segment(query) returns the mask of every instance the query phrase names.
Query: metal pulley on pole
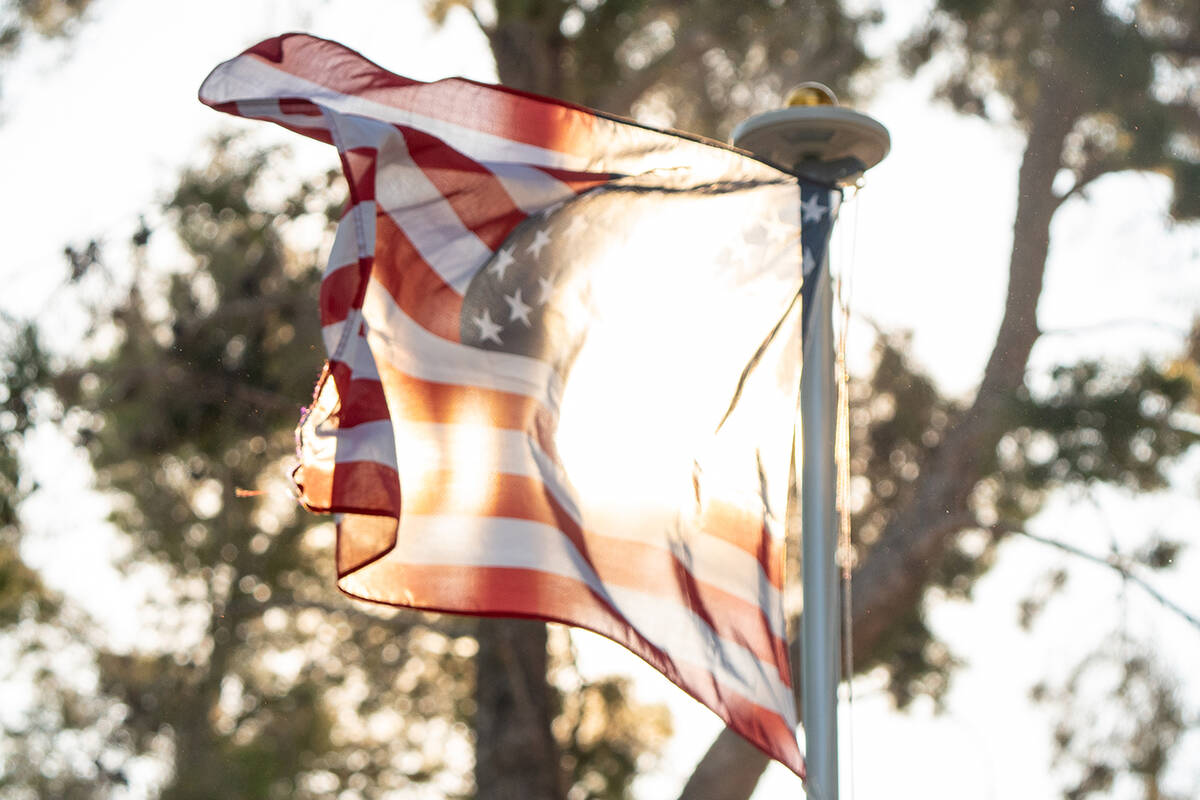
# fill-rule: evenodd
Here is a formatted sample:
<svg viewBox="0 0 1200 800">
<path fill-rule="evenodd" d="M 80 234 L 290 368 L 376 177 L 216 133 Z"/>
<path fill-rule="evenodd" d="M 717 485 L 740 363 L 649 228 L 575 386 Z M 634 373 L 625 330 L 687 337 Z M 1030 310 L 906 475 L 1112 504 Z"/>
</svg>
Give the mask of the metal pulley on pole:
<svg viewBox="0 0 1200 800">
<path fill-rule="evenodd" d="M 837 690 L 841 676 L 840 604 L 835 559 L 838 533 L 837 474 L 834 453 L 837 395 L 832 308 L 832 282 L 827 262 L 813 272 L 818 282 L 810 298 L 801 383 L 802 464 L 800 469 L 803 583 L 801 706 L 805 730 L 808 796 L 822 800 L 838 800 Z M 852 184 L 890 152 L 890 137 L 885 126 L 867 115 L 839 106 L 831 90 L 819 84 L 805 84 L 793 91 L 786 108 L 755 115 L 741 123 L 734 131 L 732 143 L 805 179 L 831 186 Z"/>
</svg>

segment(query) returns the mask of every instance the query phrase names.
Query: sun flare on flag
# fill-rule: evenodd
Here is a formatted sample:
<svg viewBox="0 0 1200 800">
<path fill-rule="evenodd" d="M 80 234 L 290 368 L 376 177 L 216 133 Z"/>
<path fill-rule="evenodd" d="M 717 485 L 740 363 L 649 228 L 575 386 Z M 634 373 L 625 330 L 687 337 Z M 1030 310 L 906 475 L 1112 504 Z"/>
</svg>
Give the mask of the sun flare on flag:
<svg viewBox="0 0 1200 800">
<path fill-rule="evenodd" d="M 320 316 L 329 362 L 302 424 L 297 486 L 307 508 L 338 514 L 338 587 L 357 598 L 436 611 L 540 618 L 586 628 L 624 644 L 760 748 L 803 776 L 783 608 L 783 535 L 799 381 L 803 270 L 814 209 L 833 195 L 726 147 L 656 131 L 561 102 L 457 79 L 426 84 L 395 76 L 340 45 L 300 34 L 269 40 L 218 67 L 201 88 L 201 100 L 231 114 L 269 120 L 337 147 L 351 196 L 334 241 L 321 291 Z"/>
</svg>

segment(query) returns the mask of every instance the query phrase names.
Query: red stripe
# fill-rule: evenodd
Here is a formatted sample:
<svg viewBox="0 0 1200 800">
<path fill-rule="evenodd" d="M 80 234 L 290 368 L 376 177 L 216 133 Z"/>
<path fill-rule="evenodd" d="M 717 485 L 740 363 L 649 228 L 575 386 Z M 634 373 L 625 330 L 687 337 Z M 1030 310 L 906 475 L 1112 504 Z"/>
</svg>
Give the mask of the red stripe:
<svg viewBox="0 0 1200 800">
<path fill-rule="evenodd" d="M 498 249 L 516 226 L 526 218 L 526 214 L 516 207 L 498 179 L 483 165 L 449 147 L 440 139 L 409 127 L 400 127 L 407 144 L 410 157 L 448 202 L 465 226 L 470 230 L 492 251 Z"/>
<path fill-rule="evenodd" d="M 381 358 L 376 364 L 395 419 L 421 423 L 458 424 L 477 424 L 529 433 L 548 456 L 559 462 L 555 439 L 558 418 L 537 400 L 526 395 L 471 385 L 461 385 L 428 381 L 408 375 Z"/>
<path fill-rule="evenodd" d="M 782 590 L 784 546 L 783 541 L 774 537 L 765 529 L 761 513 L 748 510 L 722 500 L 705 498 L 701 512 L 700 525 L 704 531 L 733 545 L 757 558 L 768 578 L 775 587 Z"/>
<path fill-rule="evenodd" d="M 587 585 L 575 579 L 537 571 L 496 567 L 461 567 L 406 564 L 384 558 L 340 578 L 339 587 L 352 597 L 432 611 L 488 616 L 519 616 L 558 622 L 591 630 L 625 646 L 713 711 L 758 747 L 802 776 L 804 768 L 794 733 L 780 714 L 755 703 L 718 682 L 713 674 L 699 666 L 674 663 L 665 653 L 642 636 Z"/>
<path fill-rule="evenodd" d="M 536 400 L 524 395 L 479 387 L 425 381 L 406 374 L 382 360 L 375 363 L 381 376 L 380 380 L 354 376 L 349 364 L 332 360 L 329 366 L 340 396 L 338 423 L 340 428 L 391 418 L 418 423 L 453 424 L 479 424 L 497 428 L 527 432 L 549 458 L 559 462 L 554 436 L 557 423 L 554 414 Z"/>
<path fill-rule="evenodd" d="M 300 494 L 300 501 L 309 511 L 398 516 L 401 508 L 401 498 L 399 476 L 391 467 L 375 461 L 351 461 L 334 464 L 309 460 L 302 463 L 292 475 Z"/>
<path fill-rule="evenodd" d="M 369 273 L 371 262 L 368 258 L 358 263 L 347 265 L 326 274 L 321 283 L 319 301 L 321 326 L 325 326 L 344 321 L 352 310 L 361 308 L 362 300 L 365 289 L 366 277 Z"/>
<path fill-rule="evenodd" d="M 343 166 L 343 170 L 349 185 L 350 201 L 348 208 L 365 201 L 374 201 L 376 197 L 375 184 L 377 161 L 377 150 L 363 147 L 339 151 Z"/>
<path fill-rule="evenodd" d="M 454 342 L 460 342 L 459 326 L 463 297 L 446 283 L 438 273 L 430 267 L 395 221 L 385 212 L 377 211 L 376 220 L 375 265 L 371 275 L 385 287 L 401 309 L 413 320 L 432 333 Z"/>
<path fill-rule="evenodd" d="M 322 326 L 338 323 L 346 319 L 352 310 L 360 309 L 374 262 L 374 257 L 372 253 L 341 265 L 330 264 L 333 269 L 326 272 L 322 279 L 319 298 L 320 316 Z M 348 219 L 352 214 L 364 212 L 365 207 L 360 207 L 356 195 L 365 195 L 360 202 L 374 202 L 374 161 L 360 181 L 353 177 L 362 166 L 360 153 L 354 152 L 343 158 L 344 171 L 348 178 L 351 199 L 346 205 L 339 223 L 339 235 L 350 235 L 354 237 L 356 250 L 361 247 L 358 226 L 362 223 L 356 219 Z"/>
<path fill-rule="evenodd" d="M 301 34 L 289 34 L 260 43 L 244 54 L 267 62 L 289 73 L 342 93 L 462 125 L 478 131 L 564 153 L 586 156 L 595 148 L 595 115 L 581 107 L 504 88 L 458 79 L 449 79 L 428 84 L 394 75 L 356 52 L 336 43 Z"/>
<path fill-rule="evenodd" d="M 393 516 L 346 514 L 339 521 L 336 548 L 336 562 L 340 575 L 358 569 L 383 556 L 395 547 L 398 528 L 398 519 Z"/>
<path fill-rule="evenodd" d="M 296 115 L 323 116 L 323 111 L 315 103 L 306 98 L 280 98 L 278 101 L 281 111 L 286 114 Z"/>
<path fill-rule="evenodd" d="M 590 565 L 603 583 L 633 589 L 657 596 L 692 610 L 722 637 L 745 647 L 766 663 L 779 665 L 779 678 L 790 686 L 786 643 L 773 632 L 761 607 L 696 578 L 670 551 L 642 542 L 585 532 L 539 480 L 524 475 L 492 474 L 483 478 L 445 471 L 410 474 L 406 469 L 403 495 L 405 513 L 425 516 L 458 515 L 518 519 L 545 524 L 561 531 Z"/>
<path fill-rule="evenodd" d="M 587 533 L 538 480 L 523 475 L 493 474 L 482 480 L 469 472 L 406 470 L 403 497 L 405 513 L 425 515 L 460 514 L 520 519 L 543 523 L 561 530 L 604 582 L 661 595 L 693 610 L 723 637 L 741 643 L 767 663 L 786 664 L 786 644 L 773 633 L 760 607 L 696 579 L 672 553 L 648 544 Z M 418 380 L 384 365 L 384 382 L 367 379 L 351 379 L 348 365 L 331 361 L 331 371 L 341 397 L 339 425 L 344 427 L 388 417 L 388 404 L 384 397 L 384 383 L 392 396 L 393 411 L 402 419 L 418 422 L 482 424 L 519 431 L 533 431 L 535 415 L 545 410 L 531 398 L 511 393 Z M 750 514 L 704 517 L 705 533 L 716 536 L 729 532 L 711 528 L 715 522 L 752 519 Z M 335 511 L 362 510 L 342 505 L 333 496 L 325 507 Z M 791 680 L 787 670 L 781 668 L 780 677 L 786 684 Z M 656 576 L 648 583 L 645 576 Z"/>
<path fill-rule="evenodd" d="M 318 118 L 323 115 L 321 109 L 309 100 L 297 98 L 254 98 L 228 103 L 219 104 L 220 110 L 248 119 L 258 119 L 275 123 L 304 136 L 315 139 L 327 144 L 335 144 L 327 125 L 306 125 L 277 118 L 280 113 Z"/>
<path fill-rule="evenodd" d="M 343 392 L 341 425 L 345 426 L 387 418 L 390 413 L 395 419 L 420 423 L 453 424 L 477 424 L 529 433 L 543 451 L 557 463 L 561 463 L 555 441 L 557 418 L 538 401 L 525 395 L 478 387 L 426 381 L 404 373 L 382 359 L 375 363 L 381 380 L 356 379 L 345 384 L 353 396 Z M 705 498 L 697 523 L 705 533 L 737 547 L 758 560 L 769 581 L 779 590 L 783 584 L 783 545 L 764 529 L 761 515 L 722 500 Z M 347 366 L 334 362 L 334 372 L 340 392 L 349 375 Z"/>
<path fill-rule="evenodd" d="M 390 419 L 387 401 L 380 382 L 369 378 L 354 377 L 350 365 L 339 361 L 329 361 L 329 367 L 341 400 L 338 412 L 338 428 L 343 429 L 364 423 Z M 366 347 L 365 342 L 358 345 Z"/>
<path fill-rule="evenodd" d="M 551 176 L 570 187 L 577 195 L 597 186 L 608 182 L 619 176 L 606 173 L 597 173 L 574 171 L 548 167 L 535 166 L 535 168 Z"/>
</svg>

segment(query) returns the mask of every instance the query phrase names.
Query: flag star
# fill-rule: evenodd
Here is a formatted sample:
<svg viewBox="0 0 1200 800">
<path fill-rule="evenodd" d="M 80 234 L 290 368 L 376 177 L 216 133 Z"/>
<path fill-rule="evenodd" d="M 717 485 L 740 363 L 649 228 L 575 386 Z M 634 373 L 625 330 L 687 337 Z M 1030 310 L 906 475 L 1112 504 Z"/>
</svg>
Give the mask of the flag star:
<svg viewBox="0 0 1200 800">
<path fill-rule="evenodd" d="M 550 242 L 550 238 L 544 229 L 537 231 L 534 240 L 528 247 L 528 252 L 532 253 L 535 258 L 539 257 L 542 249 Z"/>
<path fill-rule="evenodd" d="M 767 230 L 763 225 L 756 223 L 752 226 L 743 230 L 743 240 L 747 245 L 756 246 L 764 244 Z"/>
<path fill-rule="evenodd" d="M 794 222 L 788 222 L 782 219 L 773 219 L 764 223 L 767 229 L 769 239 L 773 241 L 786 241 L 793 238 L 797 235 L 798 231 L 797 227 Z"/>
<path fill-rule="evenodd" d="M 501 248 L 496 254 L 494 262 L 488 269 L 490 273 L 496 276 L 497 280 L 503 281 L 506 269 L 510 265 L 515 261 L 509 250 Z"/>
<path fill-rule="evenodd" d="M 581 213 L 576 213 L 571 216 L 570 221 L 562 233 L 568 237 L 573 237 L 578 235 L 584 231 L 589 226 Z"/>
<path fill-rule="evenodd" d="M 809 199 L 802 203 L 802 218 L 803 222 L 818 222 L 822 220 L 828 211 L 827 207 L 821 204 L 819 196 L 815 194 L 810 196 Z"/>
<path fill-rule="evenodd" d="M 815 258 L 810 248 L 804 248 L 803 252 L 802 275 L 807 278 L 817 266 Z"/>
<path fill-rule="evenodd" d="M 510 323 L 519 320 L 527 327 L 531 327 L 529 316 L 532 307 L 524 303 L 522 299 L 522 290 L 518 287 L 512 295 L 503 297 L 510 307 Z"/>
<path fill-rule="evenodd" d="M 480 341 L 492 341 L 498 345 L 503 345 L 502 341 L 499 335 L 502 326 L 491 321 L 489 310 L 484 309 L 481 315 L 473 318 L 474 323 L 480 328 Z"/>
<path fill-rule="evenodd" d="M 538 305 L 544 305 L 552 298 L 555 288 L 552 280 L 545 277 L 539 277 L 538 281 L 541 292 L 538 301 Z"/>
</svg>

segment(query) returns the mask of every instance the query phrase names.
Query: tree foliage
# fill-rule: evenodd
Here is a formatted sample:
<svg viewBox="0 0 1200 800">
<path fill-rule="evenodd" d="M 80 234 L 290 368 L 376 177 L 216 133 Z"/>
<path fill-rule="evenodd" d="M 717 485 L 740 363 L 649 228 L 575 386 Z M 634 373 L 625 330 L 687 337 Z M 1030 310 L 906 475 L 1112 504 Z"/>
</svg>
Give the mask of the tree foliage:
<svg viewBox="0 0 1200 800">
<path fill-rule="evenodd" d="M 930 22 L 909 41 L 905 56 L 911 68 L 927 62 L 935 53 L 951 54 L 956 64 L 943 81 L 938 93 L 962 112 L 991 117 L 1007 112 L 1028 129 L 1051 102 L 1059 116 L 1070 125 L 1059 167 L 1072 176 L 1073 184 L 1060 194 L 1060 200 L 1072 196 L 1103 175 L 1124 170 L 1160 171 L 1172 177 L 1175 190 L 1172 213 L 1179 220 L 1200 217 L 1200 101 L 1194 89 L 1197 63 L 1200 58 L 1200 11 L 1192 4 L 1168 0 L 1120 4 L 1091 0 L 1052 2 L 1024 0 L 939 0 Z"/>
<path fill-rule="evenodd" d="M 73 35 L 91 5 L 93 0 L 0 0 L 0 64 L 15 57 L 31 38 L 35 40 L 64 40 Z"/>
<path fill-rule="evenodd" d="M 851 14 L 838 0 L 753 0 L 731 3 L 720 0 L 501 0 L 489 4 L 470 0 L 426 0 L 434 20 L 442 20 L 452 8 L 463 7 L 475 14 L 491 45 L 502 84 L 562 98 L 616 114 L 644 116 L 662 124 L 724 140 L 734 125 L 749 114 L 775 107 L 789 88 L 804 80 L 819 80 L 839 91 L 848 91 L 852 78 L 868 61 L 860 42 L 861 30 L 880 19 L 877 10 Z"/>
<path fill-rule="evenodd" d="M 63 766 L 63 775 L 103 796 L 139 759 L 164 760 L 172 767 L 159 795 L 164 798 L 318 798 L 342 791 L 366 799 L 409 788 L 419 797 L 469 796 L 476 642 L 473 622 L 394 612 L 344 600 L 333 587 L 331 526 L 304 515 L 291 499 L 286 470 L 295 448 L 292 430 L 322 362 L 316 315 L 320 269 L 315 249 L 296 250 L 297 230 L 326 231 L 342 202 L 342 186 L 332 173 L 283 191 L 276 151 L 255 151 L 224 137 L 203 166 L 185 172 L 163 212 L 180 246 L 174 266 L 148 264 L 148 229 L 137 233 L 127 287 L 112 305 L 99 307 L 83 359 L 49 366 L 31 326 L 10 351 L 6 421 L 23 421 L 4 441 L 14 444 L 33 421 L 27 407 L 52 400 L 50 419 L 70 431 L 91 457 L 97 488 L 111 499 L 112 521 L 133 540 L 127 568 L 154 570 L 166 588 L 148 615 L 158 621 L 137 652 L 113 652 L 91 637 L 95 684 L 90 713 L 54 716 L 43 727 L 94 737 L 102 727 L 116 739 L 90 763 Z M 630 704 L 615 682 L 574 680 L 573 698 L 559 701 L 558 742 L 570 759 L 563 774 L 589 798 L 624 798 L 640 759 L 665 739 L 663 712 Z M 45 787 L 29 753 L 9 759 L 0 775 L 36 796 L 67 796 Z M 6 598 L 29 594 L 37 575 L 7 555 L 1 563 Z M 41 675 L 29 679 L 62 698 L 67 691 Z M 14 508 L 11 553 L 20 544 Z"/>
<path fill-rule="evenodd" d="M 619 679 L 588 683 L 575 670 L 564 637 L 506 642 L 473 621 L 394 612 L 345 602 L 331 588 L 331 529 L 298 513 L 286 487 L 295 419 L 322 361 L 316 316 L 320 245 L 344 196 L 334 175 L 299 183 L 279 178 L 279 156 L 223 137 L 203 165 L 186 171 L 164 209 L 166 225 L 136 234 L 116 293 L 95 309 L 89 340 L 68 359 L 45 352 L 35 325 L 7 320 L 0 406 L 0 645 L 12 652 L 13 677 L 38 689 L 37 712 L 1 717 L 0 788 L 18 797 L 108 797 L 147 763 L 170 765 L 159 792 L 165 798 L 379 797 L 399 788 L 418 796 L 492 796 L 468 777 L 474 748 L 486 759 L 500 746 L 475 747 L 475 729 L 492 730 L 507 696 L 496 665 L 532 653 L 517 679 L 546 688 L 541 741 L 511 737 L 555 797 L 619 799 L 666 739 L 664 711 L 632 704 Z M 1197 97 L 1186 78 L 1196 67 L 1200 16 L 1190 3 L 1156 0 L 1125 6 L 1092 2 L 943 0 L 904 50 L 912 69 L 932 60 L 943 76 L 941 95 L 962 111 L 1013 122 L 1027 132 L 1005 317 L 975 398 L 950 398 L 912 361 L 904 335 L 880 334 L 870 373 L 851 381 L 854 669 L 882 671 L 899 706 L 920 695 L 942 699 L 960 660 L 929 630 L 926 597 L 968 598 L 1005 537 L 1018 535 L 1056 491 L 1102 484 L 1146 492 L 1165 486 L 1172 463 L 1196 446 L 1200 393 L 1200 334 L 1193 333 L 1177 360 L 1122 369 L 1102 362 L 1063 364 L 1046 374 L 1029 372 L 1029 354 L 1041 334 L 1035 319 L 1055 211 L 1106 173 L 1151 169 L 1172 177 L 1176 219 L 1199 215 Z M 799 79 L 821 79 L 844 93 L 866 60 L 859 38 L 875 14 L 848 15 L 835 0 L 682 3 L 675 0 L 438 0 L 427 5 L 435 18 L 462 6 L 476 15 L 508 84 L 721 137 L 742 117 L 774 104 Z M 23 476 L 20 445 L 38 425 L 58 425 L 86 449 L 116 524 L 132 542 L 127 567 L 162 577 L 144 647 L 113 653 L 89 621 L 47 590 L 20 557 L 22 498 L 35 489 Z M 1155 660 L 1130 649 L 1101 652 L 1062 685 L 1039 686 L 1034 697 L 1062 711 L 1056 747 L 1070 797 L 1085 798 L 1133 775 L 1152 797 L 1172 754 L 1171 735 L 1188 724 Z M 766 760 L 734 736 L 722 734 L 683 791 L 685 798 L 749 796 Z M 1092 726 L 1073 702 L 1084 676 L 1099 662 L 1117 665 L 1112 696 L 1133 702 L 1136 728 Z M 24 29 L 63 34 L 87 3 L 11 3 Z M 97 245 L 66 251 L 72 285 L 83 287 L 114 259 Z M 82 679 L 69 679 L 48 665 L 65 641 L 78 643 Z M 1169 567 L 1183 543 L 1159 540 L 1138 556 L 1147 570 Z M 1063 581 L 1049 575 L 1043 592 L 1017 610 L 1028 623 Z M 178 241 L 174 263 L 151 262 L 150 236 Z"/>
</svg>

